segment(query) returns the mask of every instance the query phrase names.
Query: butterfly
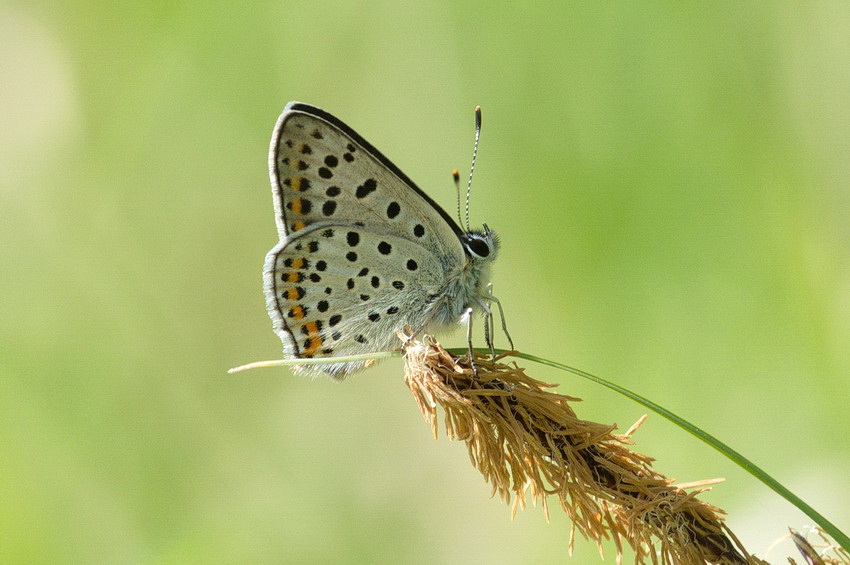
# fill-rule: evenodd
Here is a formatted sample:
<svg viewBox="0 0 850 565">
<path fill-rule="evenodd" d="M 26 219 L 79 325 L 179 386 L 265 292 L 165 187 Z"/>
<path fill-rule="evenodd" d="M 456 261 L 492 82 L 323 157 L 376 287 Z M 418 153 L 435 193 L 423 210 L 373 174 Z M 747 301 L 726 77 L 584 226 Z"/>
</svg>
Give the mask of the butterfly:
<svg viewBox="0 0 850 565">
<path fill-rule="evenodd" d="M 489 271 L 500 249 L 496 234 L 485 225 L 479 230 L 464 229 L 381 152 L 339 119 L 315 106 L 291 101 L 280 114 L 270 144 L 269 166 L 279 243 L 267 254 L 264 269 L 264 288 L 268 312 L 288 359 L 328 359 L 325 364 L 295 365 L 296 372 L 315 376 L 323 372 L 339 380 L 365 365 L 364 361 L 333 362 L 334 357 L 389 350 L 398 345 L 397 331 L 431 332 L 457 324 L 477 311 L 486 315 L 485 335 L 492 351 L 492 318 L 489 304 L 496 301 L 488 287 Z M 476 149 L 480 122 L 480 109 L 476 113 Z"/>
</svg>

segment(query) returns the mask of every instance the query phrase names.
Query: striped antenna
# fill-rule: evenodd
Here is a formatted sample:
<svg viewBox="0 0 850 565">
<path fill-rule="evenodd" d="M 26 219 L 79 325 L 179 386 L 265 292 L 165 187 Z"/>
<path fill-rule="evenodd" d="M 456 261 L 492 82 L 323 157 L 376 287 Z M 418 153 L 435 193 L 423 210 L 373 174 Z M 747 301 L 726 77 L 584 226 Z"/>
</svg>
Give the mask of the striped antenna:
<svg viewBox="0 0 850 565">
<path fill-rule="evenodd" d="M 471 189 L 471 185 L 478 148 L 482 121 L 481 107 L 476 105 L 475 112 L 475 139 L 472 160 L 467 188 L 465 215 L 466 225 L 466 231 L 470 232 L 469 211 Z"/>
</svg>

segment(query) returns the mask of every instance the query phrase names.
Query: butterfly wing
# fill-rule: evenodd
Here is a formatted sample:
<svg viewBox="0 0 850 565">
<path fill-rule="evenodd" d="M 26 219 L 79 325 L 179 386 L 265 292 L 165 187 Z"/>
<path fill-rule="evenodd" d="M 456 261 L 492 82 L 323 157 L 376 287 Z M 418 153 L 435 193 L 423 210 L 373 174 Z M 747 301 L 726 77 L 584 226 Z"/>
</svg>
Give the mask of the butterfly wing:
<svg viewBox="0 0 850 565">
<path fill-rule="evenodd" d="M 279 234 L 282 239 L 315 222 L 330 222 L 342 224 L 360 223 L 410 239 L 430 249 L 440 257 L 463 257 L 463 250 L 459 239 L 463 232 L 450 216 L 388 159 L 348 126 L 327 112 L 303 103 L 292 102 L 287 105 L 274 130 L 270 149 L 269 166 Z"/>
<path fill-rule="evenodd" d="M 266 275 L 267 304 L 287 357 L 303 358 L 332 357 L 388 350 L 397 342 L 396 332 L 407 326 L 420 329 L 428 325 L 430 308 L 443 293 L 443 268 L 426 249 L 414 242 L 394 235 L 374 233 L 358 226 L 316 225 L 315 229 L 305 228 L 297 237 L 278 246 L 268 255 Z M 301 372 L 317 373 L 321 371 L 340 377 L 364 364 L 351 362 L 328 365 L 301 366 Z"/>
<path fill-rule="evenodd" d="M 427 324 L 429 308 L 443 295 L 449 274 L 462 268 L 466 260 L 457 224 L 389 160 L 342 122 L 322 110 L 300 103 L 289 103 L 275 128 L 270 151 L 270 171 L 280 243 L 267 254 L 264 277 L 267 307 L 275 329 L 283 343 L 287 358 L 331 357 L 386 350 L 396 339 L 395 332 L 407 325 L 417 330 Z M 301 372 L 325 372 L 339 378 L 363 365 L 362 361 L 301 367 Z"/>
</svg>

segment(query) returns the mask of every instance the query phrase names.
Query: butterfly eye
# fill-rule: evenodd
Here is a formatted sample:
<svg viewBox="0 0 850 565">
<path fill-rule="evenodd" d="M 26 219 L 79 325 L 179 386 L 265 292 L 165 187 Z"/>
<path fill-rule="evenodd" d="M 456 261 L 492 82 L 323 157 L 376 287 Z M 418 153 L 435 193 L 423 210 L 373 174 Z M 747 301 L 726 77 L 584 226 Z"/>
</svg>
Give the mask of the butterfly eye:
<svg viewBox="0 0 850 565">
<path fill-rule="evenodd" d="M 483 258 L 489 256 L 490 252 L 490 248 L 488 244 L 482 239 L 476 238 L 470 238 L 467 242 L 467 249 L 473 254 L 479 257 Z"/>
</svg>

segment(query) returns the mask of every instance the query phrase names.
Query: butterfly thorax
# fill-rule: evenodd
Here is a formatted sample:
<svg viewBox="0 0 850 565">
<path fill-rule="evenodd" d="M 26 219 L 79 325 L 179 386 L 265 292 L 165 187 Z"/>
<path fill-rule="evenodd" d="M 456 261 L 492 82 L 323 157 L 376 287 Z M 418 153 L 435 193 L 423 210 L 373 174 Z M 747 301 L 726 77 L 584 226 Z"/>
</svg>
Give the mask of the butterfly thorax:
<svg viewBox="0 0 850 565">
<path fill-rule="evenodd" d="M 460 238 L 466 254 L 466 261 L 461 269 L 447 273 L 445 290 L 435 299 L 426 329 L 456 325 L 470 309 L 474 312 L 481 312 L 489 300 L 487 289 L 489 283 L 491 266 L 498 253 L 499 243 L 495 233 L 485 225 L 483 230 L 464 233 Z"/>
</svg>

